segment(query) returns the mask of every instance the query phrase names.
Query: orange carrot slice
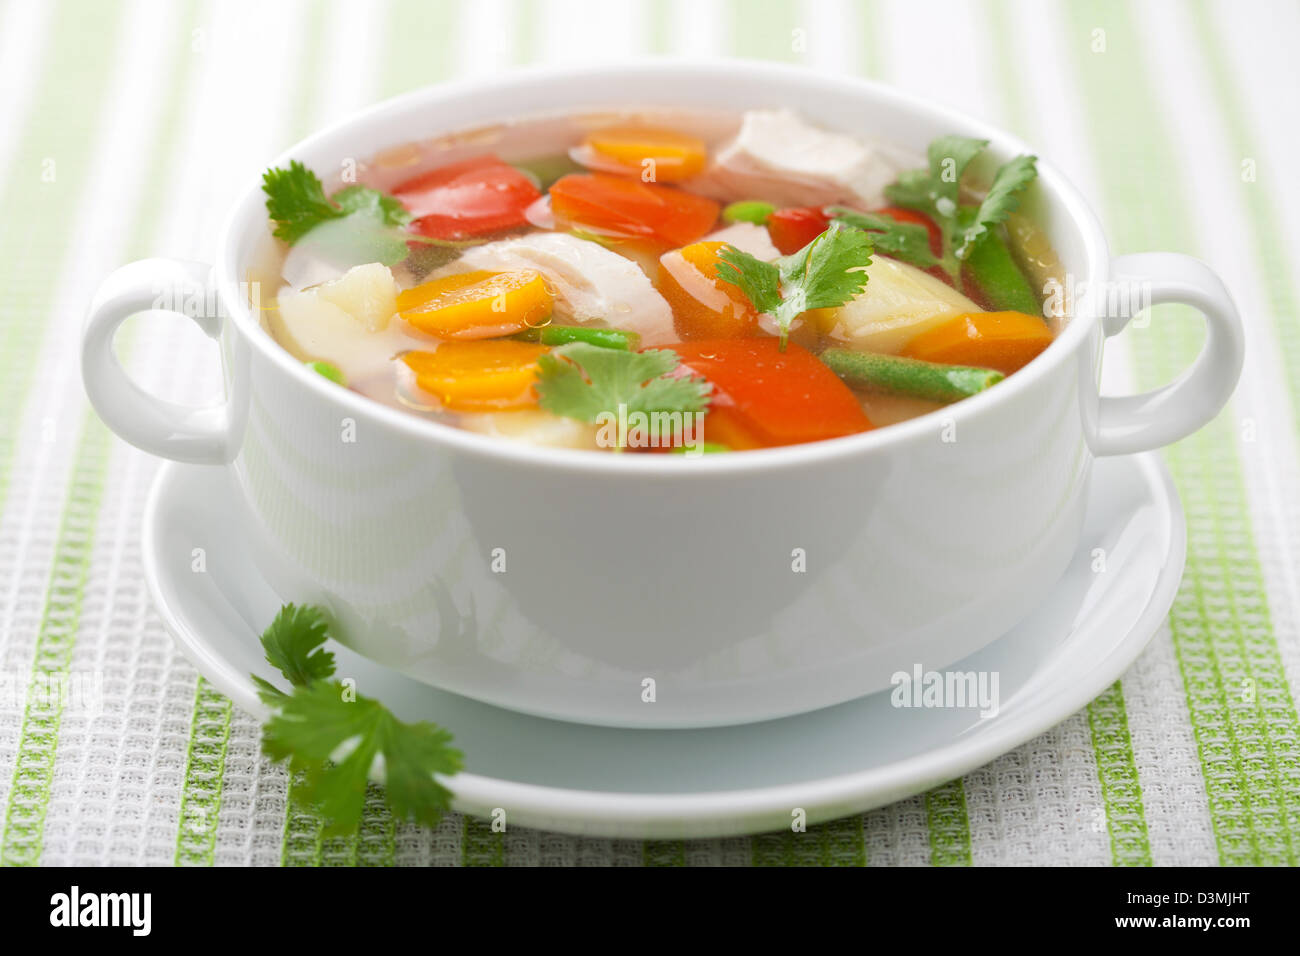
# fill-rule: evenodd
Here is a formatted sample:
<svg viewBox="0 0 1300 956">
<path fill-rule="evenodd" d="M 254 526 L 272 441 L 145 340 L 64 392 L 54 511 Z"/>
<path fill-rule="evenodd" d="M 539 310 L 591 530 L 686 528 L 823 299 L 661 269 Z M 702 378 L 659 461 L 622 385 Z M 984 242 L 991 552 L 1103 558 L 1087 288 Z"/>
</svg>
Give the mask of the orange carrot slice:
<svg viewBox="0 0 1300 956">
<path fill-rule="evenodd" d="M 533 386 L 536 380 L 538 357 L 549 350 L 546 346 L 510 340 L 493 341 L 457 341 L 440 344 L 435 351 L 411 351 L 401 358 L 415 374 L 418 386 L 437 397 L 446 409 L 458 411 L 477 411 L 522 408 L 537 405 L 537 398 Z"/>
<path fill-rule="evenodd" d="M 787 445 L 844 436 L 873 428 L 856 396 L 828 367 L 807 350 L 791 341 L 783 352 L 774 336 L 689 342 L 671 346 L 685 367 L 709 380 L 715 388 L 714 402 L 704 422 L 704 441 L 717 441 L 734 448 Z"/>
<path fill-rule="evenodd" d="M 627 173 L 649 178 L 645 181 L 677 182 L 698 174 L 703 170 L 707 157 L 707 147 L 700 139 L 671 130 L 651 127 L 619 126 L 599 130 L 587 135 L 583 145 L 598 156 L 626 169 Z"/>
<path fill-rule="evenodd" d="M 617 237 L 642 239 L 671 246 L 682 246 L 700 239 L 715 226 L 721 208 L 717 202 L 673 187 L 610 174 L 574 174 L 562 177 L 549 190 L 553 215 L 561 228 L 580 228 Z"/>
<path fill-rule="evenodd" d="M 401 292 L 397 298 L 398 315 L 422 331 L 446 339 L 475 339 L 503 336 L 542 324 L 551 315 L 553 298 L 540 274 L 526 270 L 497 273 L 481 271 L 468 272 L 433 280 Z"/>
<path fill-rule="evenodd" d="M 1052 333 L 1041 318 L 1018 312 L 1005 311 L 963 314 L 912 338 L 901 351 L 902 356 L 933 362 L 991 368 L 1009 375 L 1021 368 L 1043 351 L 1053 341 Z"/>
<path fill-rule="evenodd" d="M 720 260 L 718 253 L 727 244 L 719 241 L 700 241 L 661 256 L 658 288 L 673 310 L 676 333 L 684 340 L 743 337 L 757 334 L 758 313 L 739 287 L 717 277 L 716 267 Z"/>
</svg>

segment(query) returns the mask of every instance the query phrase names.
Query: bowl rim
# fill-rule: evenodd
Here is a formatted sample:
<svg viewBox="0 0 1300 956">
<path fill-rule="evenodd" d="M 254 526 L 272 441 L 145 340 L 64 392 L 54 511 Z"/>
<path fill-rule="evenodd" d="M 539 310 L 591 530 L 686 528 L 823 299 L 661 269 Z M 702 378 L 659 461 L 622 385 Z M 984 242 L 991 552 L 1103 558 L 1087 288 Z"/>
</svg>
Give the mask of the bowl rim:
<svg viewBox="0 0 1300 956">
<path fill-rule="evenodd" d="M 741 454 L 703 455 L 688 465 L 675 455 L 595 453 L 589 450 L 538 447 L 473 432 L 411 414 L 331 383 L 298 361 L 265 331 L 243 299 L 235 270 L 249 221 L 265 220 L 260 176 L 237 200 L 223 228 L 213 273 L 224 309 L 250 346 L 319 400 L 405 436 L 476 457 L 555 471 L 655 477 L 659 480 L 700 480 L 744 473 L 802 467 L 865 454 L 885 454 L 887 450 L 932 438 L 939 423 L 955 426 L 1011 402 L 1068 361 L 1098 321 L 1094 294 L 1081 295 L 1069 323 L 1041 355 L 995 388 L 915 418 L 857 434 L 798 445 L 749 450 Z M 365 121 L 372 122 L 480 94 L 549 83 L 615 81 L 621 78 L 655 79 L 668 75 L 696 74 L 702 86 L 714 77 L 745 78 L 759 84 L 799 85 L 814 97 L 819 90 L 856 91 L 865 99 L 929 117 L 935 123 L 989 140 L 994 152 L 1017 154 L 1035 152 L 1027 143 L 1000 128 L 952 108 L 874 80 L 820 72 L 794 65 L 743 59 L 683 59 L 647 58 L 613 64 L 529 67 L 435 84 L 389 98 L 319 129 L 280 153 L 269 165 L 282 166 Z M 1056 197 L 1083 238 L 1088 290 L 1098 289 L 1108 273 L 1109 251 L 1099 219 L 1080 192 L 1053 164 L 1038 158 L 1038 186 Z M 697 106 L 708 109 L 706 97 Z M 539 112 L 521 110 L 521 117 Z M 561 105 L 549 113 L 565 112 Z"/>
</svg>

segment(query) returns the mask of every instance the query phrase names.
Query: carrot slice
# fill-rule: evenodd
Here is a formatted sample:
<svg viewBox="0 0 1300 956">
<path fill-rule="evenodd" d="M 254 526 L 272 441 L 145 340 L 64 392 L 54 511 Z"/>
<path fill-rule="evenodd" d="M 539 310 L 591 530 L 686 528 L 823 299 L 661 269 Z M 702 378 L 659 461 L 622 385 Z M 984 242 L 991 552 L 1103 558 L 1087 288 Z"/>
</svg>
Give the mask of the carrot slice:
<svg viewBox="0 0 1300 956">
<path fill-rule="evenodd" d="M 745 424 L 745 420 L 734 407 L 721 404 L 710 405 L 703 426 L 703 431 L 707 436 L 708 441 L 724 445 L 733 451 L 757 449 L 764 446 L 764 442 Z"/>
<path fill-rule="evenodd" d="M 626 168 L 625 173 L 642 177 L 644 181 L 677 182 L 698 174 L 703 170 L 707 157 L 707 148 L 700 139 L 671 130 L 651 127 L 620 126 L 598 130 L 588 135 L 583 145 L 596 156 Z"/>
<path fill-rule="evenodd" d="M 417 386 L 436 396 L 446 409 L 461 411 L 505 410 L 537 405 L 537 397 L 533 386 L 536 380 L 538 357 L 548 351 L 546 346 L 510 340 L 491 341 L 459 341 L 440 344 L 435 351 L 411 351 L 402 356 L 404 363 L 415 373 Z"/>
<path fill-rule="evenodd" d="M 682 339 L 734 338 L 754 335 L 757 330 L 758 313 L 739 287 L 718 278 L 715 267 L 722 261 L 717 253 L 727 244 L 719 241 L 701 241 L 670 252 L 661 257 L 658 288 L 673 310 L 675 330 Z"/>
<path fill-rule="evenodd" d="M 502 336 L 541 324 L 551 315 L 553 298 L 540 274 L 527 270 L 499 273 L 475 271 L 435 279 L 399 293 L 397 300 L 398 314 L 409 323 L 424 332 L 447 339 L 475 339 Z"/>
<path fill-rule="evenodd" d="M 1009 375 L 1021 368 L 1043 351 L 1053 340 L 1052 333 L 1041 318 L 1020 312 L 1005 311 L 963 314 L 912 338 L 901 351 L 902 356 L 938 363 L 964 365 L 995 369 Z"/>
<path fill-rule="evenodd" d="M 564 227 L 584 228 L 614 236 L 648 239 L 674 246 L 682 246 L 700 239 L 712 229 L 718 218 L 720 207 L 715 201 L 674 188 L 608 174 L 571 174 L 560 178 L 550 189 L 551 208 L 557 223 Z"/>
<path fill-rule="evenodd" d="M 740 338 L 679 343 L 672 346 L 684 366 L 712 382 L 717 393 L 704 423 L 704 440 L 721 442 L 731 447 L 774 446 L 816 441 L 869 430 L 873 426 L 853 392 L 810 351 L 792 342 L 782 352 L 776 337 Z"/>
</svg>

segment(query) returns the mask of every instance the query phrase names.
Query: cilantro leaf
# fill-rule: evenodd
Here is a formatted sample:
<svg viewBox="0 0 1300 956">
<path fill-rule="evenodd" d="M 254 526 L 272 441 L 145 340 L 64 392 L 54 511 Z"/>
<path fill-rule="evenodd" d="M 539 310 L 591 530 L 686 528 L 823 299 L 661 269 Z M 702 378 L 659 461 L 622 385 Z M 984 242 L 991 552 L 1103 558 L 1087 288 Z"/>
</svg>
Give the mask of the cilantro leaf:
<svg viewBox="0 0 1300 956">
<path fill-rule="evenodd" d="M 260 638 L 268 660 L 293 686 L 289 694 L 253 674 L 260 697 L 274 713 L 263 727 L 262 750 L 275 760 L 289 759 L 291 770 L 304 776 L 303 800 L 319 809 L 328 819 L 330 832 L 349 832 L 358 826 L 369 782 L 383 782 L 386 802 L 399 819 L 410 819 L 432 826 L 450 805 L 451 794 L 432 774 L 454 774 L 461 768 L 462 754 L 449 746 L 451 734 L 434 724 L 400 722 L 381 702 L 358 695 L 351 687 L 330 678 L 335 674 L 334 656 L 321 648 L 328 637 L 326 613 L 320 607 L 285 604 Z"/>
<path fill-rule="evenodd" d="M 872 241 L 864 232 L 833 222 L 827 230 L 798 252 L 776 261 L 781 273 L 783 302 L 782 307 L 792 320 L 804 311 L 839 306 L 849 301 L 861 292 L 867 281 L 864 269 L 871 261 Z"/>
<path fill-rule="evenodd" d="M 292 244 L 321 222 L 340 217 L 343 213 L 327 198 L 321 180 L 301 162 L 293 160 L 288 169 L 272 168 L 263 173 L 263 190 L 268 196 L 266 204 L 268 215 L 276 224 L 274 235 Z"/>
<path fill-rule="evenodd" d="M 404 260 L 410 253 L 409 242 L 417 238 L 392 226 L 386 226 L 369 212 L 357 212 L 336 219 L 321 221 L 298 244 L 329 261 L 349 265 L 367 262 L 378 262 L 391 267 Z"/>
<path fill-rule="evenodd" d="M 777 263 L 762 260 L 733 246 L 727 245 L 719 249 L 718 256 L 722 261 L 716 265 L 715 270 L 717 277 L 738 287 L 759 313 L 772 314 L 780 307 L 783 301 L 781 290 L 781 269 Z"/>
<path fill-rule="evenodd" d="M 396 198 L 371 188 L 359 185 L 351 185 L 333 194 L 331 201 L 337 204 L 345 214 L 365 214 L 383 225 L 400 226 L 408 224 L 412 219 L 412 215 Z"/>
<path fill-rule="evenodd" d="M 1018 208 L 1021 194 L 1036 177 L 1036 156 L 1022 155 L 999 167 L 988 192 L 976 211 L 973 223 L 963 231 L 961 244 L 954 252 L 958 259 L 965 259 L 974 245 L 993 227 L 1004 222 L 1009 214 Z"/>
<path fill-rule="evenodd" d="M 398 820 L 410 819 L 428 826 L 436 825 L 442 812 L 450 808 L 451 793 L 432 776 L 453 774 L 462 768 L 462 754 L 450 746 L 451 735 L 430 722 L 406 723 L 397 719 L 381 702 L 359 695 L 339 681 L 317 681 L 285 698 L 278 711 L 264 726 L 263 749 L 274 760 L 290 760 L 290 769 L 305 777 L 304 798 L 327 818 L 330 833 L 353 831 L 360 821 L 368 784 L 372 779 L 384 785 L 387 803 Z"/>
<path fill-rule="evenodd" d="M 935 265 L 938 261 L 931 251 L 928 230 L 918 223 L 901 222 L 887 215 L 862 212 L 842 206 L 829 206 L 823 211 L 834 220 L 868 233 L 876 250 L 923 269 Z"/>
<path fill-rule="evenodd" d="M 951 215 L 959 199 L 961 178 L 971 161 L 988 145 L 988 141 L 952 135 L 938 137 L 928 146 L 927 155 L 930 170 L 932 195 L 941 215 Z M 943 212 L 946 207 L 949 211 Z"/>
<path fill-rule="evenodd" d="M 283 606 L 260 639 L 268 662 L 278 669 L 294 687 L 304 686 L 314 681 L 329 678 L 335 671 L 333 654 L 320 648 L 328 638 L 326 614 L 321 608 L 307 605 L 298 606 L 291 603 Z"/>
<path fill-rule="evenodd" d="M 390 266 L 402 261 L 409 253 L 408 241 L 426 241 L 401 229 L 413 219 L 410 212 L 394 197 L 362 185 L 347 186 L 328 197 L 320 179 L 300 161 L 291 161 L 288 169 L 272 168 L 263 173 L 263 185 L 268 215 L 275 223 L 274 235 L 292 245 L 307 237 L 320 251 L 344 261 L 377 261 Z"/>
<path fill-rule="evenodd" d="M 703 410 L 708 404 L 711 387 L 707 381 L 696 376 L 666 377 L 679 368 L 680 361 L 676 353 L 667 349 L 654 349 L 638 352 L 616 350 L 581 342 L 574 342 L 554 349 L 539 358 L 540 371 L 537 387 L 541 407 L 556 414 L 594 424 L 602 414 L 617 414 L 620 404 L 630 412 L 694 412 Z"/>
<path fill-rule="evenodd" d="M 720 262 L 715 269 L 717 277 L 738 287 L 758 311 L 771 316 L 778 327 L 783 348 L 794 320 L 806 311 L 843 305 L 861 292 L 868 279 L 865 269 L 871 262 L 872 238 L 868 233 L 833 220 L 828 229 L 801 250 L 769 263 L 728 245 L 719 251 Z"/>
<path fill-rule="evenodd" d="M 929 169 L 910 169 L 900 173 L 896 182 L 885 187 L 884 196 L 895 205 L 918 210 L 928 210 L 933 206 L 933 197 L 931 193 L 931 175 Z"/>
<path fill-rule="evenodd" d="M 953 281 L 954 287 L 961 288 L 961 265 L 978 242 L 1018 207 L 1020 193 L 1036 178 L 1035 156 L 1019 156 L 999 168 L 987 195 L 978 207 L 960 205 L 961 178 L 973 159 L 988 145 L 988 141 L 956 136 L 943 136 L 932 141 L 927 151 L 928 168 L 908 170 L 900 174 L 896 182 L 885 188 L 885 196 L 892 204 L 925 213 L 937 224 L 942 238 L 940 255 L 937 262 Z"/>
</svg>

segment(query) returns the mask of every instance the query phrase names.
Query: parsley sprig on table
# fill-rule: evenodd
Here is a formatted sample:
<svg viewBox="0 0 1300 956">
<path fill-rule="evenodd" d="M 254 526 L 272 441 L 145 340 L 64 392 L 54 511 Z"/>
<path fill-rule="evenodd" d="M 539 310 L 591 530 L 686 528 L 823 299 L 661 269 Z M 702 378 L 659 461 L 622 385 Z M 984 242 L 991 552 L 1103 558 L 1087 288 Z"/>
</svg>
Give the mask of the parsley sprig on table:
<svg viewBox="0 0 1300 956">
<path fill-rule="evenodd" d="M 758 312 L 771 316 L 777 326 L 783 349 L 795 318 L 807 310 L 836 307 L 845 304 L 861 292 L 867 281 L 865 267 L 870 264 L 873 242 L 870 234 L 841 222 L 832 222 L 829 228 L 801 250 L 768 263 L 729 245 L 721 249 L 716 270 L 718 278 L 737 286 L 746 296 Z"/>
<path fill-rule="evenodd" d="M 451 775 L 462 769 L 462 754 L 450 746 L 451 735 L 442 728 L 428 722 L 406 723 L 396 718 L 381 702 L 361 695 L 342 681 L 332 679 L 336 670 L 333 655 L 321 647 L 328 638 L 327 616 L 320 608 L 286 604 L 260 638 L 268 661 L 282 673 L 293 688 L 287 694 L 254 674 L 262 701 L 275 712 L 263 727 L 263 749 L 273 760 L 288 760 L 291 771 L 302 773 L 306 781 L 304 799 L 326 816 L 330 833 L 352 832 L 359 824 L 369 782 L 382 782 L 387 803 L 395 817 L 433 826 L 450 806 L 451 793 L 435 779 L 434 774 Z"/>
<path fill-rule="evenodd" d="M 705 379 L 691 375 L 671 375 L 679 368 L 680 358 L 670 349 L 652 349 L 636 352 L 603 347 L 583 342 L 574 342 L 554 349 L 538 358 L 540 370 L 536 387 L 541 407 L 556 414 L 594 425 L 602 414 L 617 414 L 621 404 L 629 412 L 701 412 L 708 405 L 711 386 Z"/>
<path fill-rule="evenodd" d="M 931 142 L 927 152 L 928 167 L 902 172 L 897 182 L 885 188 L 885 197 L 895 205 L 924 213 L 937 224 L 942 238 L 941 254 L 937 259 L 910 242 L 904 247 L 889 250 L 877 239 L 880 249 L 921 268 L 939 264 L 959 288 L 961 264 L 980 241 L 1017 209 L 1023 192 L 1037 176 L 1036 157 L 1029 155 L 1016 157 L 999 168 L 985 197 L 978 205 L 961 205 L 961 179 L 968 166 L 988 146 L 988 141 L 957 136 L 942 136 Z M 846 224 L 868 228 L 855 221 L 864 215 L 831 206 L 827 212 Z"/>
</svg>

